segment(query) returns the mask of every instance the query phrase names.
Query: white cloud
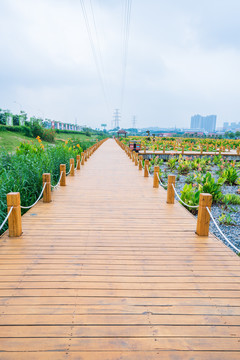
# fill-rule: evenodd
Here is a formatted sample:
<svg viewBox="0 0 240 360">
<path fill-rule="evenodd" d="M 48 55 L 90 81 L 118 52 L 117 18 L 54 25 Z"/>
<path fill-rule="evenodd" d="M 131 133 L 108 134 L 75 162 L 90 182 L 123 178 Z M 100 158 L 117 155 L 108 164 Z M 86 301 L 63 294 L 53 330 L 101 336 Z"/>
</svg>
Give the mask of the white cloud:
<svg viewBox="0 0 240 360">
<path fill-rule="evenodd" d="M 236 0 L 203 0 L 198 3 L 191 1 L 137 0 L 133 1 L 124 109 L 122 126 L 131 126 L 131 116 L 137 114 L 138 126 L 158 125 L 179 126 L 188 126 L 191 115 L 198 112 L 203 114 L 214 113 L 218 115 L 219 121 L 238 121 L 238 96 L 240 88 L 240 73 L 238 64 L 240 59 L 239 36 L 240 25 L 238 18 L 240 3 Z M 1 84 L 0 89 L 1 107 L 6 107 L 19 112 L 19 105 L 13 103 L 15 99 L 28 113 L 44 113 L 46 117 L 73 122 L 76 116 L 81 123 L 97 126 L 102 122 L 110 123 L 113 109 L 120 106 L 122 51 L 122 1 L 92 0 L 104 67 L 104 79 L 110 103 L 110 109 L 106 106 L 88 38 L 79 0 L 43 0 L 39 2 L 28 0 L 2 0 L 0 4 L 0 44 L 1 48 L 0 67 Z M 89 18 L 90 14 L 89 1 L 85 0 Z M 96 46 L 98 40 L 94 37 Z"/>
</svg>

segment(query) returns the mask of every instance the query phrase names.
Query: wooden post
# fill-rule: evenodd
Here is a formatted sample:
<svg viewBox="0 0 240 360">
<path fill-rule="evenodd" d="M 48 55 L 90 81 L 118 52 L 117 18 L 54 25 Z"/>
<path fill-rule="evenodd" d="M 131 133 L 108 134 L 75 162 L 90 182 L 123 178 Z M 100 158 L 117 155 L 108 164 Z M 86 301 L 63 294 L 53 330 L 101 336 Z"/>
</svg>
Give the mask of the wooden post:
<svg viewBox="0 0 240 360">
<path fill-rule="evenodd" d="M 182 156 L 184 153 L 184 146 L 182 146 Z"/>
<path fill-rule="evenodd" d="M 143 157 L 141 154 L 139 157 L 139 170 L 142 170 L 142 163 Z"/>
<path fill-rule="evenodd" d="M 66 164 L 60 164 L 60 175 L 62 172 L 62 176 L 60 182 L 60 186 L 66 186 Z"/>
<path fill-rule="evenodd" d="M 43 201 L 44 203 L 48 203 L 51 202 L 51 174 L 49 173 L 44 173 L 42 176 L 43 182 L 43 186 L 45 182 L 46 183 L 45 190 L 44 188 L 43 195 Z"/>
<path fill-rule="evenodd" d="M 237 155 L 240 155 L 240 147 L 238 145 L 237 150 Z"/>
<path fill-rule="evenodd" d="M 163 154 L 165 154 L 165 152 L 166 146 L 164 144 L 163 149 Z"/>
<path fill-rule="evenodd" d="M 144 146 L 144 154 L 146 154 L 146 146 Z"/>
<path fill-rule="evenodd" d="M 149 175 L 148 170 L 149 164 L 149 160 L 147 159 L 145 160 L 144 169 L 144 177 L 148 177 Z"/>
<path fill-rule="evenodd" d="M 20 193 L 18 192 L 12 192 L 7 194 L 7 201 L 8 213 L 10 210 L 12 206 L 13 208 L 10 215 L 8 219 L 9 237 L 19 237 L 22 233 L 21 211 L 20 204 Z"/>
<path fill-rule="evenodd" d="M 85 154 L 83 151 L 81 154 L 81 165 L 84 165 L 85 159 Z"/>
<path fill-rule="evenodd" d="M 135 153 L 136 155 L 135 151 L 132 151 L 132 162 L 135 162 Z"/>
<path fill-rule="evenodd" d="M 170 204 L 174 204 L 175 197 L 175 193 L 172 185 L 174 185 L 175 188 L 175 175 L 168 175 L 168 179 L 167 196 L 167 203 Z"/>
<path fill-rule="evenodd" d="M 135 166 L 138 166 L 138 153 L 136 153 L 135 156 Z"/>
<path fill-rule="evenodd" d="M 203 146 L 201 146 L 200 149 L 200 154 L 203 154 Z"/>
<path fill-rule="evenodd" d="M 74 176 L 75 171 L 74 166 L 74 158 L 70 158 L 70 176 Z"/>
<path fill-rule="evenodd" d="M 76 160 L 77 158 L 77 170 L 80 170 L 80 155 L 77 155 Z"/>
<path fill-rule="evenodd" d="M 159 166 L 154 166 L 154 170 L 153 183 L 153 188 L 159 188 L 159 181 L 158 177 L 159 171 Z"/>
<path fill-rule="evenodd" d="M 209 232 L 210 215 L 209 214 L 206 208 L 207 207 L 208 207 L 210 211 L 212 203 L 212 196 L 211 194 L 203 193 L 201 194 L 200 195 L 199 203 L 198 216 L 197 223 L 197 227 L 196 231 L 197 235 L 202 236 L 208 236 Z"/>
</svg>

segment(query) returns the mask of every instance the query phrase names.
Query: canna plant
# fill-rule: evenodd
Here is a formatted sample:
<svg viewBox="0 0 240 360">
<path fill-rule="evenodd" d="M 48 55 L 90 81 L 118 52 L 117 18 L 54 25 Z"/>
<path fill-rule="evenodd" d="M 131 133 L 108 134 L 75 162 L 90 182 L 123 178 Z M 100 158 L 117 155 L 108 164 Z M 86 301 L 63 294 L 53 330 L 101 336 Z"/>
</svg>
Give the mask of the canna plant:
<svg viewBox="0 0 240 360">
<path fill-rule="evenodd" d="M 222 195 L 221 190 L 221 188 L 225 181 L 225 179 L 220 177 L 216 182 L 213 176 L 212 176 L 210 172 L 209 172 L 203 177 L 202 182 L 202 183 L 199 187 L 200 191 L 204 193 L 208 193 L 212 195 L 212 198 L 213 202 L 216 202 L 221 199 Z"/>
<path fill-rule="evenodd" d="M 191 184 L 185 184 L 182 191 L 181 192 L 181 200 L 185 202 L 187 204 L 191 206 L 197 206 L 199 203 L 199 199 L 201 191 Z M 187 206 L 184 205 L 191 213 L 196 214 L 197 212 L 197 208 L 191 208 Z"/>
</svg>

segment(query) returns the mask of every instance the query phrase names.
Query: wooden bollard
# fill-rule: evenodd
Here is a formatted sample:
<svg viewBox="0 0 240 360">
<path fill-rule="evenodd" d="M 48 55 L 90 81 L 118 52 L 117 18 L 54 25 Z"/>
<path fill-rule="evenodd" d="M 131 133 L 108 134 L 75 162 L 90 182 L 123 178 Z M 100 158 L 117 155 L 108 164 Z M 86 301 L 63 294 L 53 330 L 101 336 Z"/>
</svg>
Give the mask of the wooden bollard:
<svg viewBox="0 0 240 360">
<path fill-rule="evenodd" d="M 209 214 L 206 208 L 207 207 L 208 207 L 210 211 L 212 203 L 212 196 L 211 194 L 203 193 L 201 194 L 200 195 L 199 203 L 198 216 L 197 223 L 197 227 L 196 231 L 197 235 L 202 236 L 208 236 L 209 232 L 210 215 Z"/>
<path fill-rule="evenodd" d="M 173 186 L 175 187 L 175 177 L 176 179 L 175 175 L 168 175 L 168 179 L 167 196 L 167 203 L 170 204 L 174 204 L 175 196 L 175 194 Z"/>
<path fill-rule="evenodd" d="M 149 160 L 147 159 L 145 160 L 144 169 L 144 177 L 148 177 L 149 175 L 148 166 L 149 168 Z"/>
<path fill-rule="evenodd" d="M 164 144 L 163 149 L 163 154 L 165 154 L 166 146 Z"/>
<path fill-rule="evenodd" d="M 184 153 L 184 146 L 182 146 L 182 156 Z"/>
<path fill-rule="evenodd" d="M 240 147 L 238 145 L 237 150 L 237 155 L 240 155 Z"/>
<path fill-rule="evenodd" d="M 84 153 L 84 160 L 86 163 L 88 158 L 87 155 L 87 150 L 85 150 Z"/>
<path fill-rule="evenodd" d="M 138 166 L 138 153 L 136 153 L 135 156 L 135 166 Z"/>
<path fill-rule="evenodd" d="M 154 166 L 154 170 L 153 183 L 153 188 L 159 188 L 159 181 L 158 177 L 159 173 L 159 166 Z"/>
<path fill-rule="evenodd" d="M 76 160 L 77 158 L 77 170 L 80 170 L 80 155 L 77 155 Z"/>
<path fill-rule="evenodd" d="M 142 165 L 143 157 L 141 154 L 139 157 L 139 170 L 142 170 Z"/>
<path fill-rule="evenodd" d="M 81 165 L 84 165 L 85 159 L 85 155 L 83 151 L 81 154 Z"/>
<path fill-rule="evenodd" d="M 43 201 L 44 203 L 48 203 L 51 202 L 51 174 L 49 173 L 44 173 L 42 176 L 43 182 L 43 186 L 45 182 L 46 183 L 45 190 L 44 188 L 43 195 Z"/>
<path fill-rule="evenodd" d="M 66 164 L 60 164 L 60 174 L 62 173 L 61 179 L 60 182 L 60 186 L 66 186 Z"/>
<path fill-rule="evenodd" d="M 146 154 L 146 146 L 144 146 L 144 154 Z"/>
<path fill-rule="evenodd" d="M 135 162 L 135 156 L 136 154 L 134 150 L 132 153 L 132 162 Z"/>
<path fill-rule="evenodd" d="M 70 158 L 70 176 L 74 176 L 75 172 L 74 165 L 74 158 Z"/>
<path fill-rule="evenodd" d="M 21 211 L 20 204 L 20 193 L 18 192 L 12 192 L 7 194 L 7 201 L 8 213 L 10 210 L 12 206 L 13 208 L 10 215 L 8 219 L 9 237 L 19 237 L 22 233 Z"/>
</svg>

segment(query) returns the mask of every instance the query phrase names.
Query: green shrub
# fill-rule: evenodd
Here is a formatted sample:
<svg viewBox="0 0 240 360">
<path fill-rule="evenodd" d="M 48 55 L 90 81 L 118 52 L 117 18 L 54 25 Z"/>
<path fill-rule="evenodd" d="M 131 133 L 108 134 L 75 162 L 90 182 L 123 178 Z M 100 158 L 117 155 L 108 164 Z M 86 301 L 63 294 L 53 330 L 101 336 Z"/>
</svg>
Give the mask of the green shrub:
<svg viewBox="0 0 240 360">
<path fill-rule="evenodd" d="M 236 205 L 240 205 L 240 195 L 234 194 L 226 194 L 222 196 L 221 201 L 223 203 L 227 205 L 229 204 Z"/>
<path fill-rule="evenodd" d="M 202 183 L 199 188 L 201 192 L 206 193 L 208 193 L 212 195 L 212 198 L 213 202 L 216 202 L 221 199 L 222 196 L 221 189 L 222 186 L 225 181 L 225 179 L 223 178 L 219 178 L 216 182 L 213 176 L 209 172 L 203 177 L 202 182 Z"/>
<path fill-rule="evenodd" d="M 81 151 L 81 146 L 75 148 L 70 144 L 62 144 L 54 146 L 48 146 L 46 150 L 39 139 L 39 144 L 25 143 L 20 145 L 15 154 L 10 155 L 5 151 L 0 151 L 0 224 L 2 223 L 7 213 L 6 196 L 7 192 L 20 192 L 21 196 L 21 203 L 24 207 L 30 205 L 36 201 L 42 188 L 42 173 L 51 173 L 52 184 L 55 185 L 60 177 L 59 168 L 60 164 L 66 164 L 66 171 L 69 172 L 69 158 L 75 158 Z M 6 224 L 3 230 L 6 230 L 7 226 Z"/>
<path fill-rule="evenodd" d="M 191 206 L 197 206 L 199 203 L 200 192 L 197 187 L 193 187 L 192 184 L 185 184 L 182 191 L 181 192 L 181 200 L 185 202 L 187 204 Z M 197 212 L 197 208 L 192 208 L 185 206 L 188 210 L 194 214 L 198 213 Z"/>
<path fill-rule="evenodd" d="M 222 171 L 221 177 L 225 178 L 225 182 L 231 185 L 237 184 L 237 180 L 239 179 L 239 173 L 236 169 L 235 167 L 229 166 L 229 167 Z"/>
</svg>

